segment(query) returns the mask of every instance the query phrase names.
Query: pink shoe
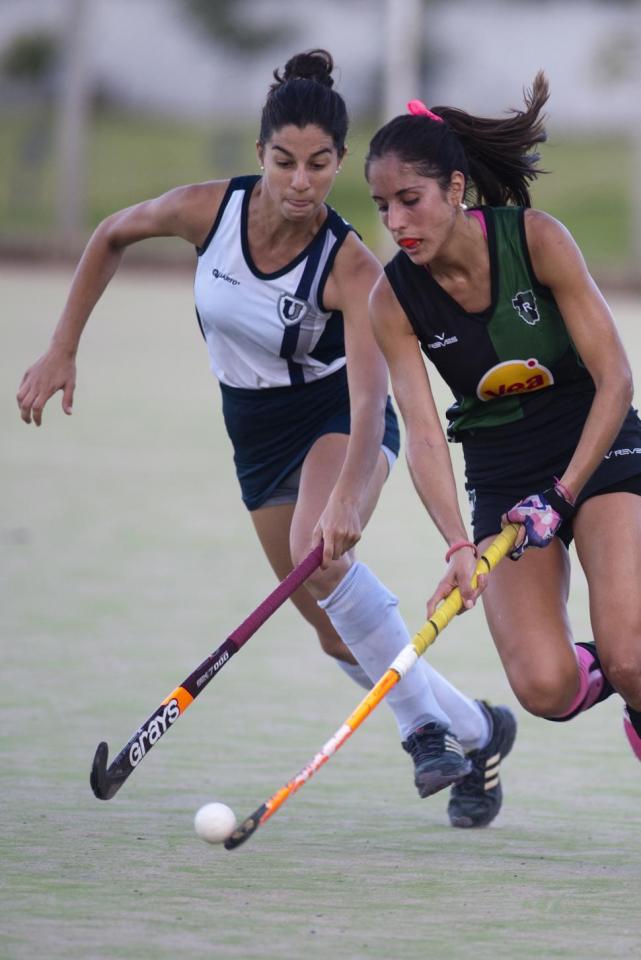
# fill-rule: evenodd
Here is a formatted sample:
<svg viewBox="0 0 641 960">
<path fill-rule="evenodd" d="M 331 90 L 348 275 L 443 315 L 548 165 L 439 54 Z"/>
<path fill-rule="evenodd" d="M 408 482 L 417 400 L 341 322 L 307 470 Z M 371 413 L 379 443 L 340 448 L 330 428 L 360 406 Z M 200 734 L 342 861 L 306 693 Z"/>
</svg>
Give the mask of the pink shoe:
<svg viewBox="0 0 641 960">
<path fill-rule="evenodd" d="M 641 761 L 641 738 L 633 726 L 629 718 L 627 707 L 624 707 L 623 721 L 624 731 L 633 752 L 637 758 L 637 759 Z"/>
</svg>

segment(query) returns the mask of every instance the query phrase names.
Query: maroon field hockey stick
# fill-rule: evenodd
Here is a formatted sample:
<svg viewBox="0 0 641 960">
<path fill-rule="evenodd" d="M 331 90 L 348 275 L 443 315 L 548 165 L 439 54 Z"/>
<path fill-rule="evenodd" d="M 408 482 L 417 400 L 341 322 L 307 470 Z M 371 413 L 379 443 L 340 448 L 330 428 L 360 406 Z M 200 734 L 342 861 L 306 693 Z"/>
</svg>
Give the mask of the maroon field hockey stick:
<svg viewBox="0 0 641 960">
<path fill-rule="evenodd" d="M 90 777 L 91 787 L 96 797 L 103 800 L 111 799 L 150 750 L 231 658 L 284 602 L 289 598 L 320 565 L 323 554 L 323 545 L 322 541 L 229 636 L 223 643 L 200 664 L 187 678 L 166 697 L 150 717 L 143 723 L 108 767 L 108 744 L 103 741 L 97 747 L 92 766 Z"/>
</svg>

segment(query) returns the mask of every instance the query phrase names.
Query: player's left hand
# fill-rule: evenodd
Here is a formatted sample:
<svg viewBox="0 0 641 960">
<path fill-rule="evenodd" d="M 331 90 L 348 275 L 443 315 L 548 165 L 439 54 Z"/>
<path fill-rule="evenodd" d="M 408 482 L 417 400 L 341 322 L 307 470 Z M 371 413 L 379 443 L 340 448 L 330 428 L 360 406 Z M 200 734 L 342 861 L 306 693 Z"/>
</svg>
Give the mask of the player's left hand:
<svg viewBox="0 0 641 960">
<path fill-rule="evenodd" d="M 522 524 L 522 530 L 509 557 L 514 560 L 519 559 L 527 548 L 532 546 L 542 548 L 549 544 L 564 521 L 573 517 L 576 508 L 566 497 L 558 482 L 554 487 L 547 489 L 541 493 L 531 495 L 520 501 L 501 517 L 502 526 L 512 523 Z"/>
</svg>

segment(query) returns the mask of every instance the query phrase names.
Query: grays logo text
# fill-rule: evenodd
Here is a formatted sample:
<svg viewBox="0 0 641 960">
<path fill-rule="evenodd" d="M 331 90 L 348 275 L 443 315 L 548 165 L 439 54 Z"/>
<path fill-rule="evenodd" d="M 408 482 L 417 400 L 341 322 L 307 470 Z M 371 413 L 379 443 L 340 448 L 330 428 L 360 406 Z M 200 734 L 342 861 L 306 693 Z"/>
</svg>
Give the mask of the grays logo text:
<svg viewBox="0 0 641 960">
<path fill-rule="evenodd" d="M 129 761 L 133 768 L 141 761 L 147 751 L 167 730 L 180 716 L 180 709 L 176 699 L 171 699 L 159 713 L 154 716 L 140 732 L 138 737 L 131 746 L 129 752 Z"/>
</svg>

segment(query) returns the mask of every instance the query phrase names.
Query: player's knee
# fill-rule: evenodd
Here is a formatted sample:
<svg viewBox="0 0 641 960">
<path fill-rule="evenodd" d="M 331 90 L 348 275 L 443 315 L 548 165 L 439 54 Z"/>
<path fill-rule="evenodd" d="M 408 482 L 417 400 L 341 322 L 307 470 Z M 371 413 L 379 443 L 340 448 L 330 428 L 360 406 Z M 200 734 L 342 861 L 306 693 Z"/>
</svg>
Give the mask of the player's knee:
<svg viewBox="0 0 641 960">
<path fill-rule="evenodd" d="M 345 557 L 331 563 L 329 567 L 325 570 L 318 569 L 314 571 L 306 581 L 305 585 L 308 590 L 316 600 L 325 599 L 332 593 L 343 579 L 349 568 L 349 562 Z"/>
<path fill-rule="evenodd" d="M 576 669 L 566 675 L 561 673 L 532 675 L 513 685 L 515 694 L 523 708 L 534 716 L 545 718 L 563 715 L 570 707 L 575 696 L 578 677 Z"/>
<path fill-rule="evenodd" d="M 622 654 L 607 656 L 600 656 L 602 669 L 610 682 L 626 702 L 634 704 L 641 699 L 641 647 L 637 650 L 630 650 Z"/>
</svg>

